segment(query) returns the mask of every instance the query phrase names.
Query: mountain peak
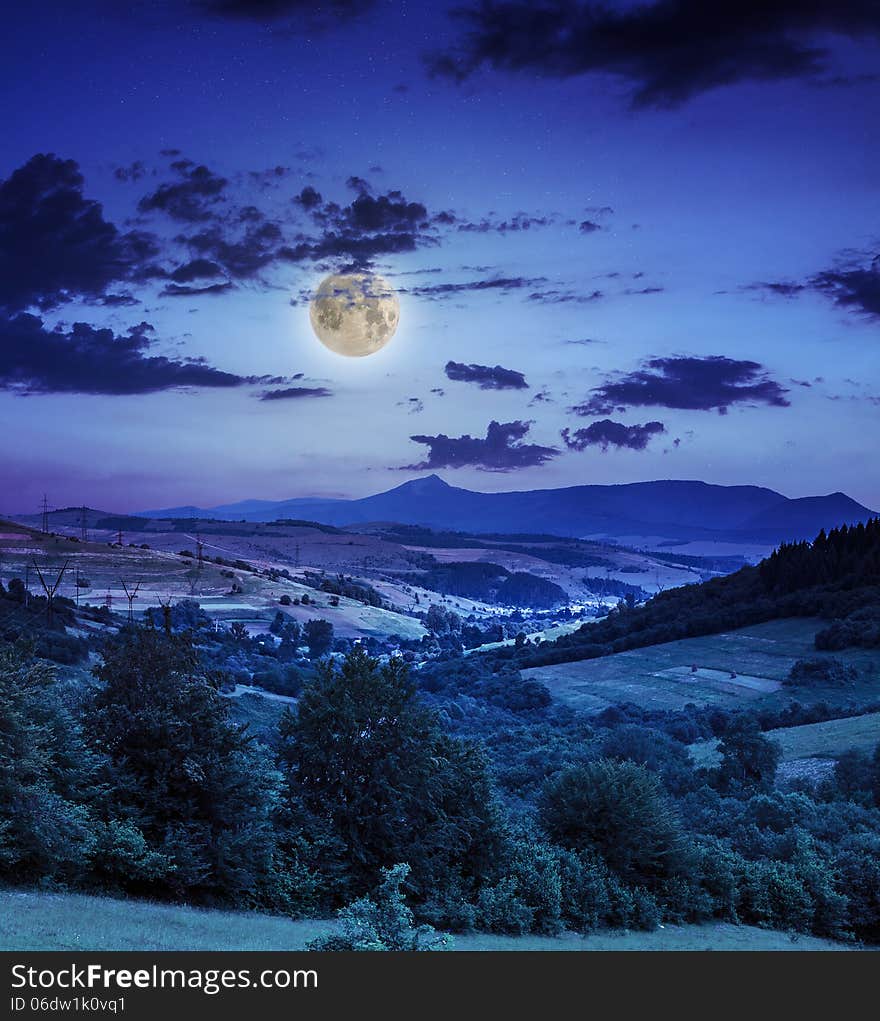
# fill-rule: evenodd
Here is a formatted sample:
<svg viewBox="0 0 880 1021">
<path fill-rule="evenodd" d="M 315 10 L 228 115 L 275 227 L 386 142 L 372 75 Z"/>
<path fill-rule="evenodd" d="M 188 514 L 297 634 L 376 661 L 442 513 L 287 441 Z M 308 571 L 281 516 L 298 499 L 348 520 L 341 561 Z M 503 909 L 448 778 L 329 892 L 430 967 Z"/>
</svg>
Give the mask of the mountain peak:
<svg viewBox="0 0 880 1021">
<path fill-rule="evenodd" d="M 447 490 L 451 488 L 445 481 L 436 474 L 432 474 L 425 477 L 408 481 L 398 488 L 417 493 L 424 493 L 442 490 Z"/>
</svg>

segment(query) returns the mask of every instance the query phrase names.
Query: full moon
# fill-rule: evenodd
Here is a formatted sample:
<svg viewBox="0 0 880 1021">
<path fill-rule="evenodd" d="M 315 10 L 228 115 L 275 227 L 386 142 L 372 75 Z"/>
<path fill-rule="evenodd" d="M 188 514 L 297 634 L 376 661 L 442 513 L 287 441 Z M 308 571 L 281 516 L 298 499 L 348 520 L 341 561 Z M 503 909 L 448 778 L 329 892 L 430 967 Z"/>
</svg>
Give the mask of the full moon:
<svg viewBox="0 0 880 1021">
<path fill-rule="evenodd" d="M 310 320 L 316 336 L 331 351 L 349 357 L 362 357 L 376 353 L 388 343 L 397 329 L 400 314 L 399 301 L 391 285 L 381 276 L 365 273 L 335 274 L 324 279 L 313 296 L 310 306 Z"/>
</svg>

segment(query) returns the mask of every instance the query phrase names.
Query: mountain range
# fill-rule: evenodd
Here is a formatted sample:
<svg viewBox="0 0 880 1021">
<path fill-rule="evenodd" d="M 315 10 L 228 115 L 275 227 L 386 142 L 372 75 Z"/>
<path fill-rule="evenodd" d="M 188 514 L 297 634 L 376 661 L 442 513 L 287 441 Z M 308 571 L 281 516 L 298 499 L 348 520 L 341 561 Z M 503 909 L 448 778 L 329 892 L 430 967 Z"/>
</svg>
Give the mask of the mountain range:
<svg viewBox="0 0 880 1021">
<path fill-rule="evenodd" d="M 278 502 L 250 500 L 208 508 L 186 506 L 139 512 L 138 517 L 195 517 L 262 522 L 289 518 L 342 526 L 385 521 L 454 531 L 544 533 L 575 537 L 664 537 L 668 539 L 775 542 L 813 538 L 820 529 L 863 522 L 878 514 L 842 493 L 792 499 L 765 487 L 750 486 L 720 486 L 697 481 L 666 480 L 614 485 L 588 485 L 556 489 L 484 493 L 451 486 L 434 474 L 369 497 L 358 499 L 297 498 Z"/>
</svg>

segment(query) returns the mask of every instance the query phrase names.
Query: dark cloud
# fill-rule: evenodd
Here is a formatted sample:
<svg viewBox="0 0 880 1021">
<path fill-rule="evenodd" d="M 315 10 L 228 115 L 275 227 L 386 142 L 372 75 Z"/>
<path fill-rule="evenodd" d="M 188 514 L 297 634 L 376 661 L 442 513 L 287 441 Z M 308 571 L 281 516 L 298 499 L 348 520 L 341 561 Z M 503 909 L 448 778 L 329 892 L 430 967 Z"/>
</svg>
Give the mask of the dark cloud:
<svg viewBox="0 0 880 1021">
<path fill-rule="evenodd" d="M 186 158 L 173 162 L 172 169 L 178 174 L 178 180 L 161 184 L 151 193 L 143 197 L 138 204 L 138 209 L 142 212 L 162 211 L 175 220 L 185 222 L 199 222 L 211 219 L 215 214 L 214 207 L 228 186 L 228 181 L 201 164 L 197 165 Z"/>
<path fill-rule="evenodd" d="M 222 371 L 200 360 L 178 360 L 151 354 L 153 327 L 143 322 L 119 336 L 109 329 L 97 329 L 84 323 L 76 323 L 68 329 L 49 330 L 38 316 L 22 313 L 12 318 L 0 319 L 0 388 L 23 394 L 67 393 L 121 395 L 143 394 L 184 387 L 230 388 L 261 380 Z"/>
<path fill-rule="evenodd" d="M 294 243 L 282 246 L 277 253 L 279 259 L 292 262 L 344 257 L 357 266 L 363 266 L 377 256 L 414 251 L 419 247 L 438 243 L 425 204 L 407 199 L 399 190 L 392 190 L 380 195 L 371 195 L 367 181 L 353 175 L 347 182 L 359 195 L 347 206 L 331 201 L 323 201 L 320 193 L 306 187 L 294 201 L 310 212 L 314 223 L 322 230 L 318 236 L 303 236 Z"/>
<path fill-rule="evenodd" d="M 419 286 L 407 289 L 401 289 L 401 293 L 408 293 L 416 296 L 434 298 L 441 298 L 467 292 L 478 292 L 490 290 L 498 290 L 504 292 L 537 286 L 546 282 L 546 278 L 506 277 L 493 278 L 459 282 L 452 282 Z"/>
<path fill-rule="evenodd" d="M 593 233 L 602 229 L 600 225 L 593 221 L 589 220 L 584 220 L 579 225 L 579 231 L 586 234 Z"/>
<path fill-rule="evenodd" d="M 484 390 L 521 389 L 527 389 L 528 385 L 523 373 L 497 365 L 493 367 L 476 364 L 465 364 L 449 360 L 445 366 L 445 374 L 450 380 L 474 383 Z"/>
<path fill-rule="evenodd" d="M 142 280 L 159 273 L 151 261 L 159 253 L 155 237 L 140 231 L 120 232 L 115 225 L 105 220 L 101 203 L 83 197 L 84 180 L 76 162 L 41 153 L 0 182 L 0 306 L 16 312 L 36 305 L 46 310 L 72 298 L 100 299 L 112 284 Z"/>
<path fill-rule="evenodd" d="M 303 28 L 328 27 L 342 20 L 349 20 L 367 13 L 375 6 L 376 0 L 325 0 L 321 3 L 316 3 L 312 0 L 194 0 L 195 6 L 206 14 L 242 20 L 249 20 L 264 23 L 285 20 L 297 23 L 304 22 Z"/>
<path fill-rule="evenodd" d="M 311 186 L 305 186 L 298 195 L 294 198 L 294 202 L 306 209 L 311 210 L 321 205 L 323 201 L 321 193 Z"/>
<path fill-rule="evenodd" d="M 827 270 L 816 275 L 809 282 L 812 288 L 830 298 L 839 307 L 862 314 L 872 319 L 880 318 L 880 256 L 876 256 L 869 265 Z"/>
<path fill-rule="evenodd" d="M 499 219 L 493 216 L 487 217 L 477 221 L 461 221 L 452 213 L 447 211 L 438 215 L 438 220 L 446 224 L 454 224 L 457 231 L 467 233 L 495 233 L 503 235 L 514 232 L 528 231 L 534 228 L 546 227 L 556 222 L 555 216 L 537 216 L 521 212 L 508 219 Z"/>
<path fill-rule="evenodd" d="M 99 304 L 106 307 L 129 307 L 136 306 L 141 304 L 140 300 L 127 293 L 118 293 L 114 294 L 107 294 L 98 300 Z"/>
<path fill-rule="evenodd" d="M 220 295 L 234 289 L 235 285 L 230 281 L 211 283 L 196 286 L 171 283 L 165 286 L 160 292 L 160 296 L 178 297 L 204 295 Z"/>
<path fill-rule="evenodd" d="M 278 390 L 268 390 L 263 392 L 260 396 L 260 400 L 268 401 L 302 399 L 315 398 L 321 398 L 333 396 L 333 392 L 325 387 L 290 387 Z"/>
<path fill-rule="evenodd" d="M 788 281 L 780 281 L 776 282 L 761 282 L 750 285 L 745 290 L 765 291 L 777 296 L 790 298 L 795 297 L 807 289 L 806 285 Z"/>
<path fill-rule="evenodd" d="M 214 224 L 196 234 L 177 238 L 195 254 L 194 262 L 213 261 L 231 276 L 237 279 L 251 279 L 267 267 L 281 259 L 285 250 L 282 229 L 277 223 L 263 219 L 261 214 L 256 220 L 247 224 L 243 232 L 239 229 L 230 229 L 223 223 Z"/>
<path fill-rule="evenodd" d="M 780 407 L 788 406 L 787 390 L 768 376 L 763 366 L 753 361 L 732 359 L 725 356 L 690 357 L 673 356 L 648 360 L 643 369 L 611 378 L 594 390 L 588 400 L 572 409 L 575 413 L 586 416 L 607 414 L 630 407 L 654 406 L 693 410 L 717 410 L 723 414 L 733 404 L 764 404 Z"/>
<path fill-rule="evenodd" d="M 406 400 L 397 402 L 396 407 L 405 407 L 408 411 L 409 414 L 418 414 L 424 411 L 424 403 L 422 399 L 418 397 L 411 397 Z"/>
<path fill-rule="evenodd" d="M 528 297 L 529 301 L 541 304 L 588 304 L 602 299 L 606 296 L 603 291 L 596 289 L 585 293 L 555 288 L 534 291 Z"/>
<path fill-rule="evenodd" d="M 568 428 L 562 429 L 561 436 L 567 448 L 571 450 L 582 451 L 590 446 L 599 446 L 604 453 L 611 447 L 639 450 L 644 450 L 653 437 L 665 432 L 665 426 L 660 421 L 650 421 L 644 424 L 628 425 L 607 419 L 593 422 L 590 426 L 571 432 Z"/>
<path fill-rule="evenodd" d="M 137 181 L 147 175 L 147 169 L 144 163 L 138 160 L 127 166 L 118 166 L 113 171 L 115 179 L 121 182 L 126 182 Z"/>
<path fill-rule="evenodd" d="M 474 467 L 494 471 L 506 471 L 522 468 L 540 466 L 558 455 L 558 448 L 520 442 L 528 433 L 531 423 L 520 421 L 501 423 L 491 421 L 485 438 L 477 438 L 466 435 L 454 438 L 441 434 L 435 436 L 414 435 L 409 438 L 413 441 L 427 446 L 429 451 L 427 459 L 423 462 L 405 467 L 414 470 L 448 468 Z"/>
<path fill-rule="evenodd" d="M 221 274 L 220 265 L 207 259 L 199 258 L 180 265 L 169 274 L 170 279 L 178 283 L 189 283 L 195 280 L 217 276 Z"/>
<path fill-rule="evenodd" d="M 750 285 L 744 289 L 763 291 L 780 297 L 793 298 L 809 293 L 816 293 L 828 298 L 838 307 L 873 319 L 880 318 L 880 256 L 862 253 L 837 266 L 817 273 L 803 281 L 783 281 L 761 282 Z"/>
<path fill-rule="evenodd" d="M 880 8 L 875 0 L 714 0 L 656 0 L 616 9 L 611 6 L 573 0 L 488 0 L 455 12 L 466 28 L 458 49 L 431 59 L 433 70 L 461 81 L 481 67 L 566 78 L 592 73 L 613 74 L 626 82 L 635 107 L 674 107 L 706 91 L 738 82 L 820 77 L 829 55 L 829 36 L 840 35 L 856 39 L 880 35 Z"/>
</svg>

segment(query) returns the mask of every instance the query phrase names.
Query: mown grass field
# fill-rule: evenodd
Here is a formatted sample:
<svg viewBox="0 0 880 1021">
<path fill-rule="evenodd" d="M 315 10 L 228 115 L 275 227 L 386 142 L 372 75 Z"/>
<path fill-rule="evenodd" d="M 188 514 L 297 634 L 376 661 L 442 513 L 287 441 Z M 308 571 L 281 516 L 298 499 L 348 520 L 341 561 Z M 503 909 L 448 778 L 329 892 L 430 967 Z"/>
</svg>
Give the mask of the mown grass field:
<svg viewBox="0 0 880 1021">
<path fill-rule="evenodd" d="M 244 950 L 302 950 L 308 941 L 334 927 L 333 921 L 288 919 L 273 916 L 205 910 L 83 895 L 0 890 L 0 950 L 193 950 L 197 951 Z M 669 951 L 743 950 L 750 951 L 847 950 L 850 946 L 817 938 L 724 923 L 665 927 L 649 932 L 605 932 L 583 937 L 572 934 L 555 937 L 511 937 L 476 934 L 455 936 L 454 949 L 470 951 L 600 951 L 608 950 Z"/>
<path fill-rule="evenodd" d="M 825 699 L 835 703 L 880 696 L 880 651 L 855 649 L 829 654 L 859 668 L 863 679 L 851 688 L 786 689 L 780 685 L 797 659 L 818 657 L 814 644 L 815 632 L 827 624 L 816 619 L 791 618 L 708 636 L 669 642 L 596 659 L 531 668 L 522 673 L 545 684 L 556 700 L 586 711 L 599 711 L 614 703 L 631 702 L 647 708 L 678 709 L 688 703 L 741 707 L 760 700 L 761 704 L 783 704 L 795 697 L 808 703 Z"/>
<path fill-rule="evenodd" d="M 828 759 L 834 758 L 851 749 L 872 752 L 880 743 L 880 712 L 861 716 L 838 719 L 799 726 L 768 731 L 766 736 L 779 742 L 782 748 L 782 762 L 790 762 L 809 758 Z M 690 747 L 691 755 L 698 765 L 714 765 L 718 762 L 717 740 L 696 743 Z"/>
</svg>

